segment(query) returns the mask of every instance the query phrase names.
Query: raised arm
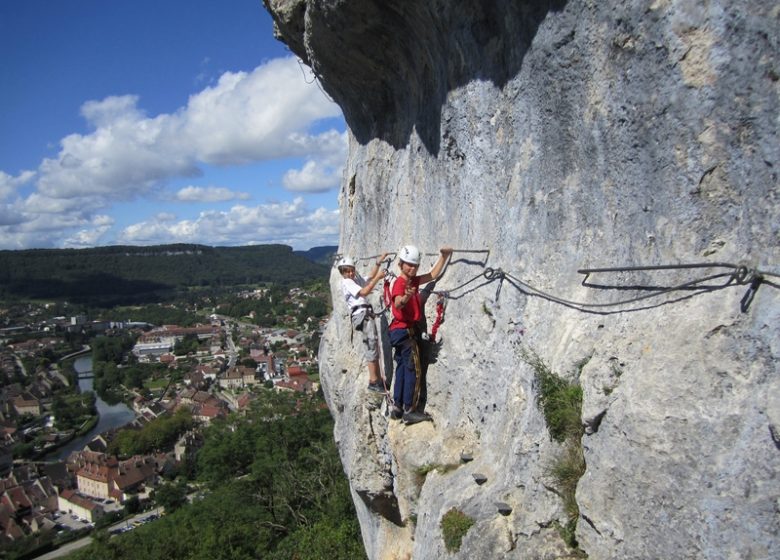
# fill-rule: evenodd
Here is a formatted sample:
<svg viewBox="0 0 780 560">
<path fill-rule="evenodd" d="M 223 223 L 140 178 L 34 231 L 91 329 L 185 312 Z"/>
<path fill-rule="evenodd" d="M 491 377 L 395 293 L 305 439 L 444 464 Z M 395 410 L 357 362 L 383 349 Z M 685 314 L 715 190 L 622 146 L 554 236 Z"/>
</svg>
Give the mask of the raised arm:
<svg viewBox="0 0 780 560">
<path fill-rule="evenodd" d="M 449 257 L 451 256 L 453 249 L 449 247 L 440 248 L 440 255 L 430 272 L 422 275 L 418 275 L 420 279 L 420 283 L 423 284 L 427 283 L 433 280 L 437 280 L 441 273 Z"/>
<path fill-rule="evenodd" d="M 377 284 L 385 275 L 385 271 L 380 268 L 387 256 L 385 252 L 375 263 L 374 267 L 371 272 L 370 277 L 366 285 L 358 293 L 359 296 L 364 297 L 368 296 Z"/>
</svg>

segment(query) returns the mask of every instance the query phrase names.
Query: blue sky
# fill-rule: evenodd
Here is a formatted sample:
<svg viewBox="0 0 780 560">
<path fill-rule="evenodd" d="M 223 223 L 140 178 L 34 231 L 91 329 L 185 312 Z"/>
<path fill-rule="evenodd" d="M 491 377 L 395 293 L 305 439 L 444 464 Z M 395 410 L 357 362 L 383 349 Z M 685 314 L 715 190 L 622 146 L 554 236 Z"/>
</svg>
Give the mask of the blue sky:
<svg viewBox="0 0 780 560">
<path fill-rule="evenodd" d="M 322 93 L 308 68 L 273 37 L 272 21 L 259 0 L 134 0 L 1 0 L 0 11 L 0 249 L 83 247 L 123 244 L 200 243 L 213 246 L 282 243 L 301 249 L 338 243 L 337 195 L 348 142 L 341 110 Z"/>
</svg>

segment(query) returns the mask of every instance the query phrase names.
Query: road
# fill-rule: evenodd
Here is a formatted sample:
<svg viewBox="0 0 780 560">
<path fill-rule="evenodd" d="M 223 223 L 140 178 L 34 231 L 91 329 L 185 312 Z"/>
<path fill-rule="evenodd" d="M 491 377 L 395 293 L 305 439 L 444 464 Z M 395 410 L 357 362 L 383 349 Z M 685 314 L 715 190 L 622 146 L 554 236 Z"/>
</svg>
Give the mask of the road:
<svg viewBox="0 0 780 560">
<path fill-rule="evenodd" d="M 35 558 L 35 560 L 48 560 L 62 557 L 67 555 L 74 551 L 89 545 L 93 540 L 91 536 L 88 536 L 68 543 L 55 550 Z M 147 511 L 137 514 L 131 518 L 127 518 L 102 530 L 107 530 L 109 531 L 125 527 L 131 527 L 133 523 L 154 514 L 160 515 L 162 512 L 162 508 L 157 508 L 152 511 Z"/>
</svg>

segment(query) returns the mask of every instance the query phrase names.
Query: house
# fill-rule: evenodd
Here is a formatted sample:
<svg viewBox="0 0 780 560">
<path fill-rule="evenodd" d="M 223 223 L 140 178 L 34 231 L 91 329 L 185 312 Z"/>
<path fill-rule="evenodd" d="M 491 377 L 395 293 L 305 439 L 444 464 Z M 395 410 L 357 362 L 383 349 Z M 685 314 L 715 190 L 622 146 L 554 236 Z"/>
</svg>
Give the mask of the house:
<svg viewBox="0 0 780 560">
<path fill-rule="evenodd" d="M 248 386 L 255 385 L 261 381 L 258 377 L 255 369 L 248 367 L 241 366 L 240 370 L 242 374 L 243 385 Z"/>
<path fill-rule="evenodd" d="M 236 366 L 227 371 L 223 377 L 218 378 L 218 383 L 220 388 L 236 389 L 243 386 L 244 378 L 243 374 Z"/>
<path fill-rule="evenodd" d="M 57 507 L 58 497 L 57 491 L 51 480 L 47 477 L 43 476 L 34 480 L 29 481 L 24 484 L 25 493 L 32 503 L 34 510 L 41 512 L 51 512 L 55 511 Z"/>
<path fill-rule="evenodd" d="M 82 468 L 76 473 L 78 491 L 87 496 L 105 499 L 112 497 L 111 491 L 112 487 L 111 480 L 113 469 L 106 465 L 95 464 L 89 463 Z"/>
<path fill-rule="evenodd" d="M 181 391 L 180 391 L 178 395 L 179 399 L 182 404 L 193 404 L 193 398 L 198 391 L 194 388 L 187 388 Z"/>
<path fill-rule="evenodd" d="M 142 486 L 151 485 L 155 485 L 157 476 L 155 463 L 152 459 L 146 458 L 133 458 L 122 463 L 112 478 L 112 494 L 117 496 L 122 502 L 129 498 L 131 494 L 139 492 Z"/>
<path fill-rule="evenodd" d="M 146 457 L 134 457 L 126 461 L 118 462 L 116 458 L 103 455 L 92 461 L 85 461 L 76 474 L 78 490 L 80 494 L 90 497 L 105 499 L 112 498 L 122 501 L 126 500 L 131 494 L 139 491 L 143 485 L 155 485 L 157 476 L 154 460 Z"/>
<path fill-rule="evenodd" d="M 143 406 L 145 405 L 146 399 L 143 395 L 138 395 L 133 399 L 132 404 L 132 408 L 134 412 L 139 413 Z"/>
<path fill-rule="evenodd" d="M 88 497 L 80 494 L 73 490 L 65 490 L 59 494 L 58 501 L 59 510 L 75 515 L 90 522 L 94 522 L 101 517 L 105 513 L 102 505 L 95 502 Z"/>
<path fill-rule="evenodd" d="M 44 516 L 57 510 L 58 504 L 58 499 L 56 490 L 48 478 L 44 477 L 37 479 L 27 479 L 16 485 L 16 475 L 3 480 L 3 490 L 0 496 L 0 527 L 3 537 L 7 540 L 15 540 L 28 534 L 53 528 L 54 524 Z M 27 476 L 23 472 L 22 477 Z"/>
<path fill-rule="evenodd" d="M 275 390 L 280 391 L 284 391 L 282 390 L 306 393 L 313 393 L 318 389 L 318 385 L 310 380 L 306 377 L 296 376 L 287 381 L 285 380 L 275 382 Z"/>
<path fill-rule="evenodd" d="M 170 365 L 175 363 L 176 359 L 175 355 L 171 353 L 166 353 L 159 356 L 159 359 L 160 363 Z"/>
<path fill-rule="evenodd" d="M 205 326 L 201 325 L 193 327 L 181 327 L 174 325 L 166 325 L 151 330 L 139 338 L 132 351 L 139 359 L 144 358 L 149 359 L 151 358 L 158 359 L 163 355 L 169 353 L 173 348 L 177 341 L 181 340 L 186 336 L 191 335 L 196 336 L 200 340 L 211 339 L 219 335 L 219 327 L 212 325 Z"/>
<path fill-rule="evenodd" d="M 252 394 L 247 392 L 242 394 L 236 399 L 235 404 L 236 409 L 240 411 L 248 409 L 252 400 L 255 400 Z"/>
<path fill-rule="evenodd" d="M 23 392 L 23 393 L 15 397 L 12 401 L 14 409 L 19 416 L 26 414 L 29 414 L 35 416 L 41 416 L 42 410 L 40 400 L 32 395 L 28 392 Z"/>
<path fill-rule="evenodd" d="M 100 434 L 96 436 L 85 445 L 84 449 L 86 449 L 93 452 L 104 453 L 108 450 L 109 441 L 102 435 Z"/>
<path fill-rule="evenodd" d="M 298 365 L 292 365 L 288 367 L 287 372 L 288 376 L 291 378 L 299 376 L 307 376 L 307 372 L 303 368 Z"/>
<path fill-rule="evenodd" d="M 207 392 L 203 391 L 198 391 L 193 397 L 193 403 L 195 404 L 204 405 L 208 404 L 208 405 L 220 407 L 223 406 L 223 402 L 215 396 Z"/>
<path fill-rule="evenodd" d="M 19 521 L 24 517 L 29 516 L 32 512 L 33 504 L 22 486 L 17 485 L 6 490 L 0 496 L 0 503 L 8 507 L 13 513 L 14 518 Z"/>
<path fill-rule="evenodd" d="M 143 406 L 140 407 L 139 413 L 148 420 L 150 421 L 159 417 L 167 413 L 168 411 L 166 407 L 159 402 L 155 400 L 150 402 L 145 402 Z"/>
<path fill-rule="evenodd" d="M 224 408 L 207 404 L 202 405 L 197 405 L 192 412 L 193 418 L 198 421 L 208 424 L 213 420 L 219 418 L 223 418 L 227 416 L 227 414 Z"/>
<path fill-rule="evenodd" d="M 3 541 L 14 541 L 22 538 L 25 536 L 25 532 L 15 518 L 13 509 L 4 504 L 0 503 L 0 529 L 2 532 Z"/>
</svg>

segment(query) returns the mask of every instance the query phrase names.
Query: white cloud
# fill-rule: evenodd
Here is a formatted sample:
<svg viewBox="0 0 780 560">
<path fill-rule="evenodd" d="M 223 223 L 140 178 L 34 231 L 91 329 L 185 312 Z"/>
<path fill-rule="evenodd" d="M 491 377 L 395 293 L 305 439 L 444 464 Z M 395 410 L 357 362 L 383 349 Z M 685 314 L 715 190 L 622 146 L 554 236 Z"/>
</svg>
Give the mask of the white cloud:
<svg viewBox="0 0 780 560">
<path fill-rule="evenodd" d="M 341 169 L 334 169 L 309 159 L 305 164 L 301 170 L 291 170 L 287 171 L 283 178 L 283 183 L 286 188 L 291 191 L 304 192 L 324 192 L 338 186 L 341 174 Z"/>
<path fill-rule="evenodd" d="M 89 217 L 77 212 L 66 212 L 49 214 L 24 214 L 24 219 L 11 224 L 0 223 L 0 249 L 21 249 L 33 247 L 63 247 L 73 240 L 73 246 L 81 246 L 76 243 L 79 238 L 85 239 L 91 230 L 95 230 L 99 228 L 103 231 L 107 230 L 112 224 L 105 221 L 112 219 L 103 215 Z M 64 232 L 76 232 L 68 234 Z"/>
<path fill-rule="evenodd" d="M 124 96 L 110 96 L 101 101 L 97 101 L 93 100 L 85 102 L 82 106 L 80 111 L 83 117 L 96 129 L 105 128 L 109 128 L 125 121 L 129 122 L 130 124 L 144 120 L 145 116 L 136 106 L 138 102 L 138 96 L 132 95 L 126 95 Z"/>
<path fill-rule="evenodd" d="M 22 172 L 16 177 L 10 175 L 0 170 L 0 200 L 4 200 L 9 198 L 16 193 L 17 189 L 25 184 L 30 182 L 35 176 L 35 172 L 27 170 Z"/>
<path fill-rule="evenodd" d="M 60 151 L 56 158 L 45 159 L 40 166 L 38 186 L 41 193 L 53 197 L 103 196 L 110 200 L 127 200 L 146 193 L 173 177 L 190 177 L 199 175 L 198 163 L 229 165 L 281 158 L 311 156 L 311 152 L 330 155 L 337 146 L 341 135 L 333 131 L 311 136 L 306 131 L 315 121 L 340 115 L 339 107 L 326 99 L 315 85 L 304 83 L 296 58 L 273 59 L 251 72 L 224 73 L 216 84 L 190 97 L 187 106 L 174 113 L 148 118 L 138 107 L 139 97 L 131 95 L 109 97 L 99 101 L 87 101 L 80 111 L 94 131 L 87 134 L 72 134 L 62 139 Z"/>
<path fill-rule="evenodd" d="M 324 192 L 338 187 L 343 173 L 343 165 L 347 155 L 348 141 L 347 132 L 339 133 L 334 130 L 315 137 L 304 135 L 294 135 L 294 141 L 300 144 L 303 152 L 309 154 L 309 158 L 301 169 L 291 169 L 286 172 L 283 178 L 283 184 L 286 189 L 295 192 Z"/>
<path fill-rule="evenodd" d="M 335 117 L 341 114 L 340 109 L 325 97 L 315 84 L 305 84 L 296 58 L 274 59 L 250 73 L 224 73 L 214 87 L 207 88 L 190 98 L 181 125 L 181 133 L 196 143 L 198 158 L 210 164 L 237 164 L 274 158 L 309 155 L 305 146 L 298 141 L 312 123 L 324 118 Z M 319 136 L 329 140 L 333 134 L 329 132 Z"/>
<path fill-rule="evenodd" d="M 72 248 L 82 248 L 93 247 L 99 244 L 102 238 L 111 227 L 115 221 L 110 216 L 102 215 L 98 215 L 93 218 L 89 228 L 82 229 L 76 232 L 72 235 L 64 240 L 61 246 Z"/>
<path fill-rule="evenodd" d="M 39 169 L 38 189 L 43 195 L 60 198 L 99 196 L 109 200 L 125 200 L 144 194 L 170 177 L 179 176 L 195 176 L 199 174 L 195 159 L 188 153 L 186 144 L 169 141 L 172 117 L 165 115 L 152 119 L 145 118 L 136 107 L 137 98 L 130 96 L 108 98 L 100 102 L 87 102 L 81 110 L 91 124 L 97 125 L 97 129 L 88 135 L 72 134 L 61 140 L 61 149 L 56 159 L 45 158 Z"/>
<path fill-rule="evenodd" d="M 196 219 L 176 221 L 155 219 L 134 224 L 124 229 L 119 238 L 120 243 L 141 245 L 167 243 L 174 241 L 211 245 L 284 243 L 296 248 L 308 248 L 314 244 L 337 244 L 339 231 L 338 211 L 331 211 L 321 208 L 310 210 L 302 198 L 297 198 L 291 202 L 275 203 L 250 207 L 242 205 L 233 206 L 230 210 L 202 212 Z"/>
<path fill-rule="evenodd" d="M 8 204 L 0 204 L 0 231 L 7 226 L 17 225 L 25 222 L 26 218 L 14 205 Z"/>
<path fill-rule="evenodd" d="M 179 190 L 175 195 L 175 199 L 184 202 L 206 202 L 210 203 L 234 200 L 246 200 L 252 198 L 249 193 L 233 191 L 227 188 L 210 186 L 206 187 L 187 186 Z"/>
<path fill-rule="evenodd" d="M 331 130 L 314 134 L 310 130 L 317 121 L 340 116 L 340 109 L 325 97 L 316 85 L 305 81 L 296 57 L 270 60 L 250 72 L 226 72 L 214 84 L 191 96 L 185 106 L 172 113 L 150 117 L 140 107 L 140 98 L 132 94 L 84 102 L 80 111 L 90 128 L 89 132 L 69 135 L 61 139 L 59 154 L 42 161 L 37 171 L 27 171 L 14 178 L 0 170 L 0 202 L 7 201 L 0 209 L 0 247 L 82 245 L 97 237 L 98 227 L 92 224 L 92 215 L 108 213 L 113 203 L 145 197 L 163 197 L 162 190 L 172 178 L 202 176 L 201 165 L 231 165 L 291 158 L 307 158 L 307 163 L 300 169 L 290 171 L 284 181 L 286 188 L 301 192 L 320 192 L 336 186 L 346 154 L 346 134 Z M 192 187 L 178 190 L 173 200 L 207 202 L 251 199 L 249 193 L 235 192 L 223 187 Z M 25 182 L 33 184 L 36 190 L 13 203 L 10 199 Z M 49 235 L 49 225 L 54 224 L 69 230 L 56 239 Z M 197 221 L 197 229 L 203 228 L 209 219 L 205 215 Z M 188 233 L 183 221 L 179 226 L 183 236 Z M 223 242 L 241 243 L 243 238 Z"/>
</svg>

